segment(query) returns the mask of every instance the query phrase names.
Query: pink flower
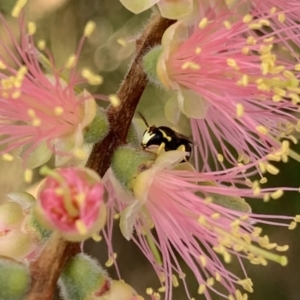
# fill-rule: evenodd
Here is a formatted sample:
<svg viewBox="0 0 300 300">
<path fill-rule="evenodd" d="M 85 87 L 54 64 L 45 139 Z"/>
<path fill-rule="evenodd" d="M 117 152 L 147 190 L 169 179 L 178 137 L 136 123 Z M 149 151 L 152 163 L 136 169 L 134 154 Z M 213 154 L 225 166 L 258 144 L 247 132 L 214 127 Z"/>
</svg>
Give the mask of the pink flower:
<svg viewBox="0 0 300 300">
<path fill-rule="evenodd" d="M 165 33 L 162 40 L 163 51 L 158 61 L 157 68 L 157 73 L 160 80 L 167 89 L 176 91 L 177 99 L 171 98 L 166 106 L 167 118 L 173 123 L 177 122 L 181 112 L 190 118 L 193 136 L 198 150 L 196 161 L 200 159 L 204 170 L 211 170 L 208 161 L 211 154 L 217 169 L 220 165 L 224 168 L 223 160 L 235 165 L 244 160 L 236 158 L 238 153 L 247 162 L 253 162 L 260 159 L 270 153 L 280 156 L 283 151 L 279 139 L 283 136 L 295 141 L 294 137 L 290 133 L 294 130 L 300 130 L 298 119 L 294 114 L 298 111 L 299 93 L 299 74 L 294 70 L 298 68 L 299 57 L 295 57 L 294 61 L 277 53 L 276 46 L 299 40 L 300 34 L 300 25 L 287 24 L 285 28 L 271 33 L 269 28 L 278 18 L 278 14 L 270 14 L 266 11 L 263 17 L 255 13 L 240 17 L 236 14 L 227 12 L 216 14 L 212 10 L 196 25 L 188 28 L 183 22 L 178 22 L 170 27 Z M 293 12 L 300 13 L 300 6 Z M 232 148 L 236 150 L 236 154 L 232 154 Z M 257 34 L 258 30 L 265 34 Z"/>
<path fill-rule="evenodd" d="M 104 187 L 97 173 L 87 168 L 67 168 L 54 171 L 45 170 L 45 174 L 49 173 L 49 175 L 45 180 L 39 190 L 38 199 L 38 206 L 37 210 L 40 221 L 50 228 L 56 230 L 64 237 L 68 240 L 75 241 L 81 241 L 91 236 L 102 228 L 105 223 L 106 217 L 106 211 L 103 199 L 104 193 Z"/>
<path fill-rule="evenodd" d="M 91 33 L 94 27 L 93 23 L 87 23 L 84 35 L 79 43 L 76 53 L 70 57 L 64 68 L 59 69 L 55 67 L 53 58 L 45 46 L 45 41 L 38 42 L 43 54 L 39 53 L 34 44 L 33 37 L 35 30 L 35 23 L 29 23 L 27 33 L 23 18 L 19 19 L 20 42 L 15 38 L 4 18 L 0 16 L 1 22 L 8 39 L 9 43 L 5 40 L 0 40 L 0 67 L 3 71 L 0 75 L 1 86 L 0 91 L 0 134 L 2 138 L 0 144 L 4 148 L 0 153 L 5 153 L 17 148 L 23 147 L 23 157 L 29 168 L 39 166 L 48 160 L 53 152 L 71 159 L 74 151 L 82 146 L 83 140 L 83 129 L 95 118 L 97 105 L 90 94 L 85 91 L 78 94 L 75 90 L 76 85 L 84 81 L 78 78 L 75 67 L 84 41 Z M 82 76 L 89 79 L 92 77 L 91 72 L 83 69 Z M 94 83 L 100 83 L 99 78 L 94 76 Z M 62 74 L 68 72 L 68 77 L 62 79 Z M 61 165 L 66 162 L 60 160 L 57 164 Z M 43 73 L 45 68 L 48 74 Z"/>
<path fill-rule="evenodd" d="M 109 193 L 109 200 L 108 204 L 111 216 L 108 221 L 108 228 L 104 234 L 110 245 L 114 211 L 121 214 L 120 226 L 123 234 L 127 239 L 132 239 L 138 246 L 153 266 L 160 279 L 165 295 L 164 299 L 168 300 L 173 299 L 172 292 L 172 286 L 178 286 L 178 280 L 182 280 L 189 300 L 196 295 L 189 294 L 188 282 L 177 258 L 178 253 L 192 271 L 199 284 L 198 294 L 204 294 L 207 299 L 212 299 L 212 292 L 231 300 L 248 298 L 242 298 L 240 288 L 251 293 L 253 289 L 251 280 L 248 276 L 243 265 L 243 260 L 248 260 L 254 264 L 266 265 L 268 260 L 274 261 L 284 266 L 287 262 L 287 257 L 273 252 L 287 250 L 289 246 L 281 246 L 270 242 L 268 237 L 260 235 L 262 231 L 257 225 L 258 223 L 295 228 L 296 222 L 300 221 L 299 217 L 262 215 L 251 213 L 250 207 L 241 197 L 276 199 L 282 195 L 283 190 L 270 188 L 261 189 L 258 182 L 252 182 L 252 188 L 248 188 L 244 182 L 244 176 L 239 168 L 234 168 L 227 171 L 218 172 L 200 173 L 193 171 L 191 165 L 184 163 L 178 164 L 186 154 L 178 151 L 169 151 L 159 156 L 152 167 L 140 173 L 133 184 L 133 194 L 121 190 L 120 186 L 113 176 L 105 183 Z M 224 262 L 229 263 L 235 256 L 238 260 L 244 273 L 245 278 L 241 278 L 227 270 Z M 225 289 L 225 293 L 215 286 L 215 282 L 219 282 Z M 152 233 L 155 228 L 156 236 Z M 237 189 L 236 184 L 242 187 Z"/>
</svg>

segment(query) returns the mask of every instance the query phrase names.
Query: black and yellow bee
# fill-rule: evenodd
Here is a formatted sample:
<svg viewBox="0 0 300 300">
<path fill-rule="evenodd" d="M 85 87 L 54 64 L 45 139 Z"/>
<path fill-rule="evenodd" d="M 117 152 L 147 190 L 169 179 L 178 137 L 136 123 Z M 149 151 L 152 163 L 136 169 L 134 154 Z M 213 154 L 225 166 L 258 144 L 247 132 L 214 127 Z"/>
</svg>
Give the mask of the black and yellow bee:
<svg viewBox="0 0 300 300">
<path fill-rule="evenodd" d="M 147 127 L 143 135 L 141 146 L 146 149 L 152 145 L 160 146 L 158 152 L 162 149 L 166 150 L 164 151 L 178 150 L 190 153 L 186 157 L 187 162 L 189 160 L 192 152 L 192 148 L 193 142 L 187 137 L 181 134 L 166 126 L 158 126 L 160 127 L 153 126 L 149 126 L 149 125 L 143 115 L 140 112 L 139 114 Z"/>
</svg>

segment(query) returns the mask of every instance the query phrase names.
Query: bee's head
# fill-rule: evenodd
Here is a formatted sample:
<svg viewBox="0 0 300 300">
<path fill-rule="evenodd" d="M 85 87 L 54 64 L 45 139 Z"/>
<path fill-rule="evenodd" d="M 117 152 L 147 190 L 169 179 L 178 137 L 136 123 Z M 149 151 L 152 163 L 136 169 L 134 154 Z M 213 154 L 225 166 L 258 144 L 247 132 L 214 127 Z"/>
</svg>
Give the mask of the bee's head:
<svg viewBox="0 0 300 300">
<path fill-rule="evenodd" d="M 162 136 L 160 131 L 155 126 L 151 126 L 147 128 L 143 135 L 141 146 L 145 149 L 150 146 L 153 145 L 160 145 Z"/>
</svg>

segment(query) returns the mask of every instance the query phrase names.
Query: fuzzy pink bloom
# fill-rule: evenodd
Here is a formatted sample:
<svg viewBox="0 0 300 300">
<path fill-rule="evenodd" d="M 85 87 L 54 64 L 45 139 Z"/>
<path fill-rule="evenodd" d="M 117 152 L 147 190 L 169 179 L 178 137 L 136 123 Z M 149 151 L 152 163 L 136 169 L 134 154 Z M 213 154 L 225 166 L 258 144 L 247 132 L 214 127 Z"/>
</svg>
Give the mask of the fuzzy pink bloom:
<svg viewBox="0 0 300 300">
<path fill-rule="evenodd" d="M 40 216 L 40 220 L 52 229 L 56 230 L 67 239 L 78 241 L 83 240 L 89 237 L 97 231 L 101 229 L 105 223 L 106 217 L 106 211 L 103 199 L 104 191 L 104 187 L 99 177 L 94 171 L 84 168 L 68 168 L 50 172 L 49 176 L 45 180 L 40 188 L 38 196 L 38 212 Z"/>
<path fill-rule="evenodd" d="M 1 86 L 0 91 L 0 116 L 1 154 L 23 146 L 23 156 L 25 160 L 38 147 L 45 145 L 42 150 L 43 154 L 36 155 L 35 160 L 45 155 L 49 159 L 51 151 L 63 155 L 71 155 L 70 151 L 83 144 L 83 135 L 82 130 L 94 119 L 96 112 L 96 104 L 94 99 L 85 91 L 79 94 L 74 90 L 77 84 L 85 81 L 78 78 L 75 67 L 85 39 L 90 33 L 84 35 L 80 41 L 76 52 L 63 69 L 59 69 L 55 67 L 52 55 L 40 41 L 43 56 L 35 47 L 33 39 L 34 25 L 30 24 L 28 33 L 22 17 L 19 21 L 20 39 L 15 38 L 4 18 L 0 15 L 0 20 L 3 27 L 4 35 L 8 38 L 0 40 L 0 68 L 3 70 L 0 75 Z M 64 79 L 60 76 L 67 71 L 69 75 Z M 41 160 L 40 164 L 46 162 Z"/>
<path fill-rule="evenodd" d="M 299 72 L 295 72 L 299 62 L 299 57 L 295 57 L 294 61 L 289 57 L 285 58 L 282 54 L 277 55 L 277 46 L 300 39 L 300 25 L 291 24 L 274 32 L 269 27 L 278 19 L 279 13 L 271 14 L 265 13 L 263 17 L 255 13 L 241 17 L 237 14 L 227 12 L 216 15 L 213 11 L 193 27 L 189 27 L 179 22 L 170 27 L 164 35 L 162 43 L 164 50 L 158 62 L 157 69 L 158 75 L 162 83 L 169 89 L 177 90 L 177 101 L 171 98 L 167 106 L 167 115 L 174 122 L 178 121 L 180 111 L 190 118 L 193 136 L 199 152 L 196 160 L 200 159 L 204 170 L 210 170 L 209 161 L 211 153 L 215 165 L 224 167 L 223 159 L 236 166 L 239 161 L 236 154 L 232 154 L 232 148 L 239 154 L 244 156 L 246 161 L 255 161 L 276 150 L 281 151 L 279 138 L 286 136 L 295 142 L 295 137 L 288 135 L 295 129 L 299 131 L 298 117 L 294 115 L 298 110 L 299 94 Z M 300 13 L 300 7 L 296 7 L 294 13 Z M 219 142 L 218 147 L 214 141 Z"/>
<path fill-rule="evenodd" d="M 272 188 L 260 189 L 258 182 L 254 182 L 252 189 L 247 187 L 244 182 L 244 176 L 238 168 L 220 172 L 200 173 L 190 170 L 182 164 L 177 165 L 185 155 L 176 151 L 171 151 L 163 154 L 156 161 L 153 167 L 141 173 L 137 177 L 133 187 L 133 196 L 121 191 L 114 180 L 106 182 L 110 198 L 108 203 L 110 214 L 108 220 L 108 228 L 104 235 L 110 243 L 112 234 L 113 216 L 114 212 L 121 213 L 120 227 L 125 237 L 134 241 L 151 263 L 165 288 L 165 300 L 173 299 L 172 286 L 177 284 L 178 280 L 182 281 L 189 299 L 196 295 L 190 295 L 185 276 L 182 269 L 177 255 L 179 255 L 192 271 L 199 284 L 199 293 L 205 295 L 206 299 L 212 299 L 212 292 L 228 299 L 230 293 L 232 299 L 245 299 L 238 297 L 241 293 L 237 287 L 243 287 L 247 292 L 252 292 L 252 283 L 243 266 L 243 260 L 248 260 L 252 263 L 266 265 L 268 259 L 283 265 L 287 263 L 286 257 L 275 253 L 271 249 L 279 251 L 287 250 L 287 246 L 279 246 L 275 243 L 270 243 L 266 236 L 262 237 L 260 228 L 256 227 L 258 223 L 293 228 L 299 219 L 285 216 L 260 215 L 252 213 L 249 206 L 239 197 L 272 198 L 276 199 L 282 194 L 282 190 L 276 190 Z M 240 278 L 228 270 L 223 262 L 229 263 L 235 256 L 238 260 L 244 273 L 245 278 Z M 217 280 L 225 289 L 226 293 L 213 285 Z M 242 188 L 226 185 L 226 183 L 238 185 Z M 156 235 L 151 231 L 154 227 Z"/>
</svg>

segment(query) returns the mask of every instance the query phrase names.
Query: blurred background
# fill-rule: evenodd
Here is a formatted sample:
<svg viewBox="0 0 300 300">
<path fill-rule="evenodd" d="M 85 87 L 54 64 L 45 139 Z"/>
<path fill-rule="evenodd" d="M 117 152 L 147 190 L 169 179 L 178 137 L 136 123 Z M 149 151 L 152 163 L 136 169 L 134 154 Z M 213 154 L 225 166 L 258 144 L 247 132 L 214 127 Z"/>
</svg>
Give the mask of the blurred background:
<svg viewBox="0 0 300 300">
<path fill-rule="evenodd" d="M 121 6 L 118 0 L 29 0 L 26 15 L 27 19 L 36 22 L 39 28 L 35 36 L 37 41 L 41 39 L 45 40 L 54 57 L 57 66 L 62 66 L 76 49 L 78 41 L 82 35 L 84 27 L 88 20 L 96 21 L 97 29 L 86 42 L 80 58 L 79 68 L 86 66 L 104 77 L 104 83 L 96 88 L 88 86 L 86 88 L 93 93 L 106 95 L 116 93 L 128 68 L 135 50 L 135 41 L 150 16 L 150 11 L 135 16 Z M 298 256 L 300 252 L 300 232 L 298 227 L 293 231 L 278 227 L 264 226 L 264 233 L 270 236 L 270 240 L 282 245 L 289 244 L 291 249 L 287 252 L 289 260 L 288 266 L 283 267 L 271 262 L 265 267 L 252 265 L 244 262 L 249 276 L 254 282 L 254 293 L 249 295 L 249 300 L 300 300 L 300 262 Z M 114 248 L 118 255 L 117 261 L 123 279 L 132 286 L 147 299 L 145 292 L 147 287 L 158 288 L 159 282 L 148 262 L 134 244 L 125 240 L 120 233 L 116 222 L 114 238 Z M 170 96 L 164 91 L 153 86 L 149 85 L 142 98 L 138 110 L 144 114 L 149 124 L 163 125 L 170 126 L 164 117 L 164 104 Z M 260 200 L 254 200 L 248 201 L 255 213 L 291 215 L 300 214 L 300 193 L 285 193 L 283 198 L 265 203 Z M 278 176 L 269 176 L 269 186 L 300 186 L 300 163 L 291 160 L 286 164 L 277 164 L 281 170 Z M 98 258 L 103 265 L 107 259 L 107 252 L 105 242 L 87 241 L 84 246 L 85 251 Z M 2 194 L 13 188 L 8 182 L 9 177 L 15 175 L 20 166 L 16 164 L 16 168 L 11 170 L 11 176 L 7 174 L 5 166 L 0 166 L 0 188 Z M 7 17 L 12 27 L 14 22 L 9 16 L 15 0 L 0 0 L 0 11 Z M 191 293 L 196 299 L 205 299 L 197 294 L 198 285 L 190 272 L 186 270 Z M 182 118 L 179 123 L 177 130 L 186 135 L 190 135 L 188 121 Z M 187 299 L 183 287 L 175 288 L 174 300 Z M 243 276 L 238 264 L 234 262 L 227 266 L 233 272 Z M 113 266 L 107 270 L 111 276 L 117 279 L 116 271 Z M 143 123 L 139 122 L 141 132 L 145 129 Z M 212 295 L 213 300 L 221 299 L 216 295 Z M 56 299 L 60 299 L 58 293 Z M 6 173 L 3 177 L 4 168 Z"/>
</svg>

